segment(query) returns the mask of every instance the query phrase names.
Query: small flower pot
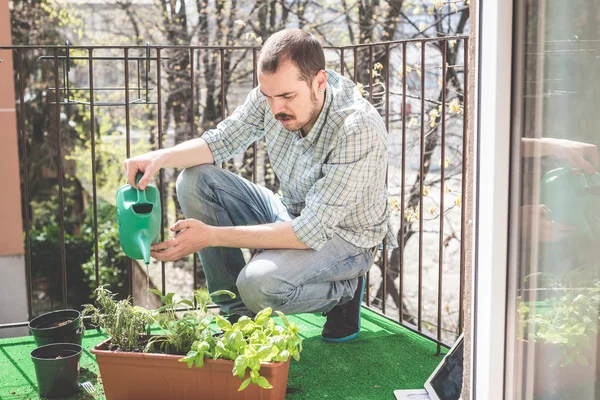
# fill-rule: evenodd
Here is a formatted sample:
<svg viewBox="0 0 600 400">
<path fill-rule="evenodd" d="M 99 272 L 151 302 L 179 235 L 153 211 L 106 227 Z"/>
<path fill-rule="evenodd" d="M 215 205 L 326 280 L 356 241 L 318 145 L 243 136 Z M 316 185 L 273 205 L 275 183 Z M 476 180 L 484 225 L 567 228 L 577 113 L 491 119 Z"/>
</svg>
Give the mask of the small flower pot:
<svg viewBox="0 0 600 400">
<path fill-rule="evenodd" d="M 81 321 L 81 315 L 79 311 L 71 309 L 55 311 L 43 314 L 31 320 L 28 325 L 31 333 L 37 345 L 41 346 L 54 343 L 72 343 L 81 345 L 82 338 L 84 333 L 84 327 Z"/>
<path fill-rule="evenodd" d="M 78 391 L 79 365 L 82 349 L 81 345 L 70 343 L 56 343 L 42 346 L 40 346 L 31 352 L 31 357 L 35 368 L 39 391 L 40 396 L 47 397 L 63 397 L 72 395 Z"/>
<path fill-rule="evenodd" d="M 189 400 L 193 399 L 214 400 L 284 400 L 285 396 L 290 362 L 261 363 L 260 374 L 266 378 L 273 387 L 267 390 L 253 384 L 238 392 L 242 381 L 239 377 L 232 375 L 233 361 L 205 359 L 203 367 L 199 368 L 195 366 L 191 368 L 179 361 L 183 356 L 162 354 L 113 351 L 107 350 L 109 339 L 94 347 L 91 351 L 96 357 L 107 400 L 144 399 L 168 399 Z"/>
</svg>

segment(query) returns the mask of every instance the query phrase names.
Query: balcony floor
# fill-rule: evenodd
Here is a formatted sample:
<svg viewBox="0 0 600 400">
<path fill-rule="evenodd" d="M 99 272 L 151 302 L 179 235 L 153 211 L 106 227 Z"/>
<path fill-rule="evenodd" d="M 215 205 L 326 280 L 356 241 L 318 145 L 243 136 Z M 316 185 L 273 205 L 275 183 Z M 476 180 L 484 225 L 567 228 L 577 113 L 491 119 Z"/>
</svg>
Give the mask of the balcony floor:
<svg viewBox="0 0 600 400">
<path fill-rule="evenodd" d="M 289 377 L 287 399 L 323 398 L 335 400 L 350 399 L 364 400 L 393 399 L 393 390 L 422 388 L 423 384 L 440 360 L 442 356 L 435 356 L 436 344 L 368 310 L 363 309 L 361 337 L 356 340 L 342 344 L 331 344 L 322 342 L 319 337 L 325 317 L 315 314 L 301 314 L 288 317 L 299 326 L 304 342 L 300 362 L 292 360 Z M 0 340 L 0 399 L 16 398 L 39 399 L 34 368 L 29 355 L 36 346 L 31 336 Z M 83 343 L 84 351 L 80 363 L 80 381 L 91 381 L 97 389 L 93 396 L 83 393 L 73 397 L 79 399 L 104 399 L 97 365 L 94 357 L 88 350 L 106 337 L 94 330 L 87 330 Z"/>
</svg>

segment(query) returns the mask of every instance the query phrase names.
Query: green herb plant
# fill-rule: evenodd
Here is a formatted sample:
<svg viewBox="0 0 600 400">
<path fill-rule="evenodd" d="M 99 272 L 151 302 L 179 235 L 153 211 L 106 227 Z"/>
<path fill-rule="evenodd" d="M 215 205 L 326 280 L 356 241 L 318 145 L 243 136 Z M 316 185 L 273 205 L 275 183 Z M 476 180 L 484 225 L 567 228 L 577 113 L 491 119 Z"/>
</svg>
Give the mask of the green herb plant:
<svg viewBox="0 0 600 400">
<path fill-rule="evenodd" d="M 194 343 L 190 352 L 179 361 L 187 363 L 190 368 L 193 364 L 202 368 L 205 358 L 234 360 L 233 374 L 243 379 L 248 368 L 250 370 L 249 377 L 243 381 L 238 390 L 244 390 L 251 382 L 267 389 L 272 387 L 265 377 L 261 376 L 259 372 L 261 362 L 277 362 L 286 361 L 291 357 L 299 361 L 302 345 L 296 324 L 289 322 L 283 313 L 277 312 L 283 323 L 283 327 L 275 324 L 271 317 L 272 309 L 266 308 L 257 314 L 254 319 L 243 316 L 234 324 L 219 316 L 215 316 L 216 324 L 224 333 L 219 336 L 204 334 L 201 339 Z"/>
<path fill-rule="evenodd" d="M 146 338 L 150 333 L 150 326 L 152 322 L 151 316 L 145 312 L 141 312 L 141 308 L 132 305 L 129 298 L 118 301 L 115 299 L 115 295 L 103 286 L 99 286 L 96 290 L 96 299 L 97 307 L 91 304 L 84 305 L 83 316 L 90 316 L 93 325 L 102 327 L 111 338 L 109 349 L 114 350 L 139 352 L 143 350 L 145 346 Z"/>
<path fill-rule="evenodd" d="M 580 283 L 575 284 L 572 282 L 561 280 L 556 275 L 545 273 L 537 273 L 528 277 L 537 276 L 546 280 L 549 287 L 556 291 L 557 295 L 549 298 L 542 303 L 534 305 L 519 301 L 518 308 L 519 319 L 522 329 L 522 338 L 536 343 L 554 343 L 560 347 L 562 356 L 558 362 L 561 367 L 575 364 L 588 365 L 588 360 L 586 356 L 592 351 L 591 339 L 598 335 L 598 327 L 600 323 L 600 281 L 588 282 L 585 286 Z"/>
<path fill-rule="evenodd" d="M 190 351 L 194 342 L 202 338 L 204 331 L 211 333 L 209 328 L 215 316 L 207 310 L 213 296 L 220 295 L 228 295 L 234 299 L 235 294 L 227 290 L 217 291 L 208 296 L 207 290 L 194 290 L 195 305 L 189 300 L 185 299 L 178 301 L 174 301 L 174 293 L 169 293 L 163 296 L 159 290 L 148 289 L 153 293 L 160 297 L 163 306 L 153 311 L 143 309 L 139 311 L 150 313 L 153 322 L 153 326 L 158 327 L 161 333 L 150 337 L 146 347 L 144 351 L 157 351 L 161 353 L 183 355 Z M 178 318 L 177 312 L 183 312 L 182 316 Z"/>
<path fill-rule="evenodd" d="M 163 305 L 158 310 L 148 310 L 142 307 L 132 306 L 129 300 L 116 301 L 113 294 L 102 286 L 96 290 L 98 307 L 86 305 L 83 314 L 91 316 L 93 324 L 102 327 L 111 338 L 110 350 L 155 352 L 185 356 L 178 361 L 187 363 L 188 367 L 203 367 L 205 358 L 233 360 L 232 374 L 243 379 L 249 369 L 249 377 L 242 382 L 238 390 L 244 390 L 251 382 L 265 389 L 273 388 L 267 379 L 260 375 L 260 365 L 264 362 L 284 362 L 292 358 L 299 360 L 302 344 L 297 325 L 290 323 L 283 313 L 277 312 L 284 326 L 276 325 L 272 316 L 272 308 L 267 308 L 258 313 L 253 319 L 243 315 L 236 323 L 232 324 L 226 319 L 207 310 L 213 296 L 228 295 L 234 298 L 235 294 L 225 290 L 215 292 L 209 295 L 205 290 L 194 290 L 195 303 L 189 300 L 175 301 L 173 292 L 164 295 L 158 290 L 150 290 L 160 297 Z M 159 333 L 152 336 L 150 328 Z"/>
</svg>

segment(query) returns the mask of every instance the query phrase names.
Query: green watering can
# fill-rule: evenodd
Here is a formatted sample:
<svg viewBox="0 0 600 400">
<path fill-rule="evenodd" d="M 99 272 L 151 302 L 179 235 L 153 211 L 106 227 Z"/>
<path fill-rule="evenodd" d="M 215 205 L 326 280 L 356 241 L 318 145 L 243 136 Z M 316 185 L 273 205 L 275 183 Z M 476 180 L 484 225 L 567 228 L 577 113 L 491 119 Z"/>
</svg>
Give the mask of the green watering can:
<svg viewBox="0 0 600 400">
<path fill-rule="evenodd" d="M 600 173 L 575 175 L 572 168 L 557 168 L 546 173 L 542 179 L 541 190 L 541 202 L 551 210 L 551 218 L 556 221 L 577 227 L 578 231 L 593 240 L 600 239 Z"/>
<path fill-rule="evenodd" d="M 158 242 L 160 237 L 161 215 L 160 194 L 156 186 L 149 184 L 145 190 L 139 190 L 127 184 L 122 186 L 118 189 L 116 202 L 119 237 L 122 249 L 128 257 L 138 260 L 143 259 L 147 266 L 150 261 L 150 246 Z M 143 175 L 139 171 L 136 177 L 136 187 Z"/>
</svg>

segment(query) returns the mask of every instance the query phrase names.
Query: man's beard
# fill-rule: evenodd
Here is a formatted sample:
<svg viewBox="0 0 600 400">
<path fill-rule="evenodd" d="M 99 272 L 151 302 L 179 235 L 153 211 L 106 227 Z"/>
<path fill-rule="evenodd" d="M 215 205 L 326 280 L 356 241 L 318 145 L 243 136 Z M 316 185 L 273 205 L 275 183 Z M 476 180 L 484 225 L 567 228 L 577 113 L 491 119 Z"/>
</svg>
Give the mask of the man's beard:
<svg viewBox="0 0 600 400">
<path fill-rule="evenodd" d="M 304 127 L 310 123 L 312 120 L 312 122 L 316 122 L 316 120 L 321 111 L 319 107 L 319 103 L 314 92 L 311 92 L 311 98 L 312 108 L 308 118 L 302 125 L 299 129 L 301 131 L 302 135 L 303 136 L 307 136 L 309 132 L 305 131 Z"/>
<path fill-rule="evenodd" d="M 296 125 L 289 128 L 285 127 L 290 131 L 301 131 L 303 137 L 309 134 L 303 128 L 311 122 L 316 121 L 321 110 L 319 108 L 319 104 L 315 94 L 312 91 L 311 96 L 311 103 L 312 107 L 308 118 L 304 121 Z M 295 120 L 295 116 L 283 113 L 279 113 L 274 116 L 278 121 Z"/>
</svg>

